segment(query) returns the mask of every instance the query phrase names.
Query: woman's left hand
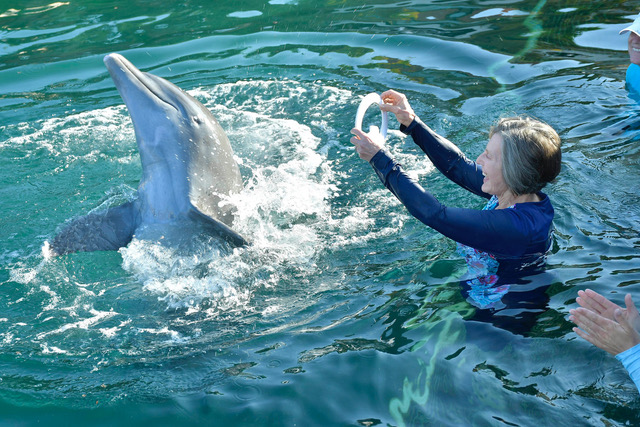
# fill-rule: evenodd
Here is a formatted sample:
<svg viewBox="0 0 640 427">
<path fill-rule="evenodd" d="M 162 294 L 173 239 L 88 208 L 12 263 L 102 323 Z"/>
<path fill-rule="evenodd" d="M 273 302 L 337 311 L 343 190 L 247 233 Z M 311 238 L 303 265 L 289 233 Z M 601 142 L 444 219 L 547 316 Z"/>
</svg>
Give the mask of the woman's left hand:
<svg viewBox="0 0 640 427">
<path fill-rule="evenodd" d="M 350 140 L 351 143 L 355 145 L 356 150 L 362 160 L 370 161 L 374 157 L 377 152 L 384 148 L 384 138 L 376 127 L 372 127 L 371 131 L 367 133 L 359 129 L 354 128 L 350 131 L 354 135 Z"/>
</svg>

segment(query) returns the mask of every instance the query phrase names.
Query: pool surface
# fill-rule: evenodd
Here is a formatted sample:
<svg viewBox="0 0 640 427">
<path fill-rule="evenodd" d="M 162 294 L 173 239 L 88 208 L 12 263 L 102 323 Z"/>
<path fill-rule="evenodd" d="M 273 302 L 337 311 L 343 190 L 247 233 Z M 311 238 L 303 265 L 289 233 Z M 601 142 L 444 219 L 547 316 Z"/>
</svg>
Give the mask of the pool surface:
<svg viewBox="0 0 640 427">
<path fill-rule="evenodd" d="M 617 35 L 640 10 L 631 9 L 631 2 L 521 1 L 402 1 L 228 0 L 35 2 L 1 1 L 0 13 L 0 425 L 135 425 L 462 426 L 623 426 L 640 424 L 640 396 L 619 361 L 576 336 L 567 317 L 579 290 L 592 287 L 620 304 L 628 291 L 640 302 L 640 103 L 625 89 L 626 37 Z M 358 105 L 365 94 L 391 88 L 406 93 L 419 117 L 474 158 L 485 149 L 489 126 L 503 115 L 528 114 L 550 123 L 563 139 L 563 169 L 557 182 L 545 188 L 556 209 L 554 242 L 545 271 L 512 281 L 500 297 L 483 306 L 465 284 L 474 277 L 451 241 L 412 218 L 355 152 L 349 140 Z M 94 210 L 122 203 L 133 198 L 142 172 L 130 117 L 101 59 L 118 51 L 139 68 L 175 82 L 209 108 L 228 134 L 243 176 L 244 190 L 233 198 L 238 207 L 235 229 L 253 241 L 249 247 L 230 250 L 211 236 L 199 234 L 173 245 L 137 238 L 121 251 L 82 253 L 46 259 L 41 248 L 65 222 Z M 464 192 L 439 174 L 392 117 L 387 143 L 396 159 L 445 205 L 482 209 L 485 201 Z M 373 107 L 365 117 L 366 125 L 380 123 Z"/>
</svg>

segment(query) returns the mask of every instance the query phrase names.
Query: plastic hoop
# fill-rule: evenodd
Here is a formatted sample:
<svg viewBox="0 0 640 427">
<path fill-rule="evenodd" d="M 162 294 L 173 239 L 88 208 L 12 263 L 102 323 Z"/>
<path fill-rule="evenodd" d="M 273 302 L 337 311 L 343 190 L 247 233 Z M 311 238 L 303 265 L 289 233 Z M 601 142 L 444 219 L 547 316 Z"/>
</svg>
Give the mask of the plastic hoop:
<svg viewBox="0 0 640 427">
<path fill-rule="evenodd" d="M 362 124 L 365 113 L 368 108 L 374 103 L 380 105 L 382 104 L 382 100 L 379 94 L 375 93 L 370 93 L 364 97 L 359 106 L 357 110 L 355 122 L 355 128 L 361 130 L 362 130 Z M 386 138 L 388 127 L 388 113 L 385 111 L 381 111 L 382 115 L 381 123 L 380 128 L 380 132 L 384 138 Z"/>
</svg>

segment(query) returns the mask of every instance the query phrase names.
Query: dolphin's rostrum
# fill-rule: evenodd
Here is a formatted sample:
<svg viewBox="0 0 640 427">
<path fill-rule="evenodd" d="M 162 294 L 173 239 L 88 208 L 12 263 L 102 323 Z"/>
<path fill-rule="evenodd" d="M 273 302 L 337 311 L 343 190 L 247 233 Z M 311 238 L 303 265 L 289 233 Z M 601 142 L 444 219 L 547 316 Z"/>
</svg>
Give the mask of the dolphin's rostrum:
<svg viewBox="0 0 640 427">
<path fill-rule="evenodd" d="M 142 166 L 142 178 L 139 184 L 137 198 L 125 204 L 78 218 L 66 225 L 50 244 L 51 251 L 58 255 L 78 251 L 115 250 L 128 244 L 138 229 L 151 224 L 170 224 L 175 221 L 187 219 L 201 222 L 235 247 L 248 244 L 243 237 L 230 228 L 234 215 L 234 208 L 223 201 L 225 197 L 242 189 L 241 176 L 227 136 L 213 115 L 201 103 L 167 80 L 139 70 L 120 54 L 109 54 L 104 58 L 104 62 L 129 112 L 133 123 Z"/>
</svg>

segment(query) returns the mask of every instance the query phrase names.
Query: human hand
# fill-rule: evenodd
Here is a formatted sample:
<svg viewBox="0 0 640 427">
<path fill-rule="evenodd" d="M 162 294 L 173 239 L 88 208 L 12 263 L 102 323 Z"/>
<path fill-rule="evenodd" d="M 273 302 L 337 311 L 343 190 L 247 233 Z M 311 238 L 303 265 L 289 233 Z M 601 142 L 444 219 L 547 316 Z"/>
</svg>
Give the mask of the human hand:
<svg viewBox="0 0 640 427">
<path fill-rule="evenodd" d="M 578 291 L 578 297 L 576 301 L 580 306 L 592 311 L 608 319 L 613 320 L 615 311 L 622 308 L 605 297 L 590 289 L 586 289 L 585 291 Z"/>
<path fill-rule="evenodd" d="M 640 314 L 634 304 L 630 293 L 625 296 L 626 310 L 620 307 L 593 291 L 587 290 L 577 300 L 581 307 L 571 310 L 569 319 L 579 327 L 573 328 L 574 332 L 584 339 L 611 354 L 616 355 L 640 343 L 640 335 L 638 331 L 640 327 Z"/>
<path fill-rule="evenodd" d="M 355 145 L 356 150 L 362 160 L 370 161 L 376 153 L 384 147 L 384 138 L 377 127 L 372 126 L 369 133 L 365 133 L 364 131 L 355 128 L 350 131 L 354 135 L 350 140 L 351 143 Z"/>
<path fill-rule="evenodd" d="M 401 124 L 405 126 L 409 126 L 415 118 L 415 115 L 405 95 L 393 90 L 389 90 L 381 94 L 382 103 L 379 108 L 384 111 L 393 113 Z"/>
</svg>

